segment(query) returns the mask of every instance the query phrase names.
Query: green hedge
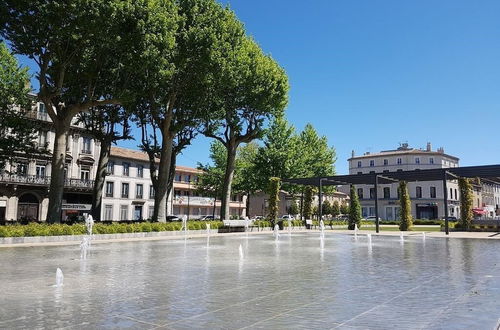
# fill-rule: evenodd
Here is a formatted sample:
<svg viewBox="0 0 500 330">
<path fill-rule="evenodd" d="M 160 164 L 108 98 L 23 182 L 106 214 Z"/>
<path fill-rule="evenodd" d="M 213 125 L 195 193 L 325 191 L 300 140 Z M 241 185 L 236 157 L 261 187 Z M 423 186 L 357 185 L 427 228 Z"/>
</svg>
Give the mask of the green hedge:
<svg viewBox="0 0 500 330">
<path fill-rule="evenodd" d="M 86 229 L 84 224 L 75 224 L 71 225 L 63 224 L 47 224 L 31 223 L 27 225 L 10 225 L 0 226 L 0 237 L 14 237 L 37 236 L 81 235 L 86 234 Z M 94 223 L 93 230 L 93 234 L 109 234 L 122 233 L 145 232 L 176 231 L 180 230 L 182 226 L 181 222 L 159 223 L 142 222 L 144 223 L 114 223 L 110 224 Z M 188 221 L 188 230 L 205 230 L 208 223 L 212 229 L 217 229 L 222 226 L 222 221 Z"/>
</svg>

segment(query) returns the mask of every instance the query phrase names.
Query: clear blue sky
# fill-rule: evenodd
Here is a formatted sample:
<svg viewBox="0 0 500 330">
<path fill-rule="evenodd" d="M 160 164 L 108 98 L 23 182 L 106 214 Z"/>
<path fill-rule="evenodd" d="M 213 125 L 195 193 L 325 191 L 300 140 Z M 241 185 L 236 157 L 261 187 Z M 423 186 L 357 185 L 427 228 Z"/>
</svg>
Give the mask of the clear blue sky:
<svg viewBox="0 0 500 330">
<path fill-rule="evenodd" d="M 245 24 L 249 34 L 284 67 L 289 76 L 291 88 L 287 117 L 298 129 L 302 129 L 307 122 L 311 122 L 321 135 L 325 135 L 337 151 L 337 174 L 347 173 L 347 161 L 353 148 L 357 154 L 394 148 L 401 142 L 407 141 L 412 147 L 425 147 L 427 142 L 432 142 L 433 148 L 444 147 L 446 152 L 459 157 L 462 165 L 500 164 L 500 0 L 420 0 L 416 1 L 386 0 L 361 1 L 357 0 L 313 0 L 309 1 L 287 0 L 233 0 L 227 2 Z M 198 161 L 208 162 L 208 140 L 200 138 L 179 157 L 179 165 L 195 166 Z M 138 144 L 132 141 L 125 146 L 133 147 Z"/>
</svg>

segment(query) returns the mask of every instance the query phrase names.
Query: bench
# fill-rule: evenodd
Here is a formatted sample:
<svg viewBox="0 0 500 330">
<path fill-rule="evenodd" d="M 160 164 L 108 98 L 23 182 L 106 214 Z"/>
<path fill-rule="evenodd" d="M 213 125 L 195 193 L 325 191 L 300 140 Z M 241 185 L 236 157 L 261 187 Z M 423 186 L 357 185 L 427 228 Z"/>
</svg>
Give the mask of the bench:
<svg viewBox="0 0 500 330">
<path fill-rule="evenodd" d="M 313 221 L 311 220 L 305 220 L 306 225 L 306 229 L 312 229 L 313 227 Z"/>
<path fill-rule="evenodd" d="M 223 220 L 223 225 L 220 229 L 219 227 L 219 232 L 244 232 L 248 225 L 248 228 L 252 227 L 253 228 L 252 224 L 253 225 L 252 221 L 248 220 Z"/>
</svg>

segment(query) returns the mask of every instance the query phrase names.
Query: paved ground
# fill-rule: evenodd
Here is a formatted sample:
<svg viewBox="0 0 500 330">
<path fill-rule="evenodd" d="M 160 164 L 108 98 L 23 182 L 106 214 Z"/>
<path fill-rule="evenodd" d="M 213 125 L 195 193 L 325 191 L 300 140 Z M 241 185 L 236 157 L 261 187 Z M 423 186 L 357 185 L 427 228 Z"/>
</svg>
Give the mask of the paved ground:
<svg viewBox="0 0 500 330">
<path fill-rule="evenodd" d="M 424 238 L 413 232 L 402 241 L 393 233 L 373 234 L 372 240 L 361 234 L 356 237 L 329 230 L 322 236 L 316 231 L 284 233 L 276 240 L 270 231 L 251 234 L 228 234 L 188 239 L 179 236 L 169 239 L 101 244 L 93 244 L 86 259 L 80 259 L 80 248 L 74 245 L 0 249 L 0 290 L 2 297 L 0 312 L 0 329 L 179 329 L 384 329 L 494 329 L 499 317 L 500 285 L 499 241 L 488 239 L 454 239 Z M 54 287 L 57 267 L 64 272 L 64 286 Z"/>
</svg>

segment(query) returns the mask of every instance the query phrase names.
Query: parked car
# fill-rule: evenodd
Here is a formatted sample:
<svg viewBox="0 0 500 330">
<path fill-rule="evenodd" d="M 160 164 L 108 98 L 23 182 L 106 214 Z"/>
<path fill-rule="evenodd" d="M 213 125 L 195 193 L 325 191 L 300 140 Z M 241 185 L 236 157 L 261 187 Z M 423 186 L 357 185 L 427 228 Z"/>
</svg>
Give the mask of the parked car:
<svg viewBox="0 0 500 330">
<path fill-rule="evenodd" d="M 281 218 L 281 219 L 286 220 L 294 220 L 294 216 L 292 215 L 283 215 Z"/>
<path fill-rule="evenodd" d="M 251 220 L 255 221 L 258 220 L 262 220 L 265 218 L 262 216 L 255 216 L 250 219 Z"/>
<path fill-rule="evenodd" d="M 211 221 L 215 220 L 214 216 L 210 215 L 207 215 L 202 217 L 198 220 L 205 221 Z"/>
<path fill-rule="evenodd" d="M 376 221 L 376 217 L 374 216 L 369 216 L 365 219 L 363 220 L 370 221 Z M 380 221 L 381 219 L 379 216 L 378 220 Z"/>
<path fill-rule="evenodd" d="M 447 217 L 448 221 L 457 221 L 457 217 L 453 216 L 449 216 Z M 445 216 L 444 218 L 443 216 L 442 220 L 446 220 Z"/>
<path fill-rule="evenodd" d="M 167 216 L 166 219 L 167 222 L 177 221 L 181 221 L 181 219 L 179 217 L 175 216 L 174 216 L 170 215 L 172 216 Z"/>
</svg>

